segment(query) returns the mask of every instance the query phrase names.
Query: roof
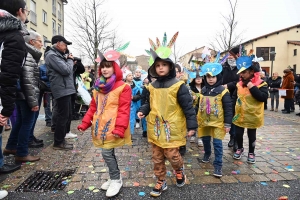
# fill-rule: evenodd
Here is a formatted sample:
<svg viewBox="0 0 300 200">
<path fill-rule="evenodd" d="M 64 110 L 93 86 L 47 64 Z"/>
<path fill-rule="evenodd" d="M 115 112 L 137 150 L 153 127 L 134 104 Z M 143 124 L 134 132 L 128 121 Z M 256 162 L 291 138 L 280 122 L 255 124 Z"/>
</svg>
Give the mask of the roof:
<svg viewBox="0 0 300 200">
<path fill-rule="evenodd" d="M 300 47 L 300 41 L 294 41 L 288 40 L 287 43 L 290 44 L 299 45 Z"/>
<path fill-rule="evenodd" d="M 269 36 L 274 34 L 278 34 L 283 31 L 288 31 L 293 28 L 300 28 L 300 24 L 299 24 L 289 27 L 279 30 L 263 35 L 258 37 L 254 38 L 242 43 L 243 44 L 248 43 L 254 40 L 259 40 L 257 39 L 265 38 Z"/>
</svg>

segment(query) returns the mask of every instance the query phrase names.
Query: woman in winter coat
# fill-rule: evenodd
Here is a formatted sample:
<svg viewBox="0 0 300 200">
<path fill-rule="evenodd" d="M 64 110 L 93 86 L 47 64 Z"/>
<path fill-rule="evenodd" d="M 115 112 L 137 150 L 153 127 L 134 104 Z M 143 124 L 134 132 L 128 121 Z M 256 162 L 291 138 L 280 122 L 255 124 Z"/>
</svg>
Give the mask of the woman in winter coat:
<svg viewBox="0 0 300 200">
<path fill-rule="evenodd" d="M 281 112 L 284 114 L 289 114 L 290 112 L 291 105 L 293 101 L 294 93 L 294 76 L 291 70 L 290 69 L 286 69 L 283 71 L 284 75 L 283 77 L 282 88 L 280 89 L 286 89 L 286 96 L 282 96 L 283 99 L 284 97 L 284 110 Z"/>
<path fill-rule="evenodd" d="M 273 111 L 278 112 L 279 100 L 279 93 L 278 88 L 280 88 L 281 83 L 282 79 L 278 74 L 276 71 L 274 74 L 273 72 L 272 79 L 271 77 L 268 81 L 269 91 L 271 99 L 271 107 L 270 111 Z M 276 99 L 276 103 L 275 110 L 274 109 L 274 99 Z"/>
<path fill-rule="evenodd" d="M 8 140 L 6 147 L 3 152 L 4 155 L 12 154 L 15 155 L 15 163 L 31 162 L 38 161 L 41 157 L 33 156 L 29 155 L 28 148 L 28 142 L 31 130 L 34 123 L 35 117 L 35 112 L 39 110 L 38 102 L 39 90 L 38 86 L 39 84 L 39 70 L 38 63 L 42 55 L 41 50 L 43 43 L 41 35 L 33 31 L 29 31 L 29 35 L 24 36 L 28 53 L 26 59 L 25 65 L 23 66 L 22 73 L 19 80 L 17 88 L 17 98 L 16 102 L 17 114 L 17 119 L 16 123 L 13 127 Z"/>
</svg>

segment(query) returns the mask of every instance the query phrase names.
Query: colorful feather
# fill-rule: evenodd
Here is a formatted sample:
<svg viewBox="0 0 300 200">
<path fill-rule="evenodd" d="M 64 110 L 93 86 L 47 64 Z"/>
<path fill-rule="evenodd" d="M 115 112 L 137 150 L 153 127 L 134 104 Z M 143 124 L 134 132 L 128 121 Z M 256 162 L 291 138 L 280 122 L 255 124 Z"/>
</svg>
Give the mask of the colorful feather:
<svg viewBox="0 0 300 200">
<path fill-rule="evenodd" d="M 156 42 L 158 48 L 159 46 L 160 48 L 161 44 L 158 38 L 156 38 Z"/>
<path fill-rule="evenodd" d="M 216 63 L 219 62 L 220 56 L 220 51 L 219 51 L 216 58 L 214 62 Z"/>
<path fill-rule="evenodd" d="M 239 53 L 241 57 L 242 55 L 242 45 L 240 45 L 239 48 Z"/>
<path fill-rule="evenodd" d="M 162 46 L 166 46 L 167 42 L 167 36 L 165 31 L 162 43 Z"/>
<path fill-rule="evenodd" d="M 127 43 L 117 49 L 116 51 L 119 52 L 123 51 L 129 46 L 130 42 L 127 42 Z"/>
<path fill-rule="evenodd" d="M 237 115 L 233 117 L 232 122 L 234 122 L 239 118 L 240 114 L 237 114 Z"/>
<path fill-rule="evenodd" d="M 148 55 L 152 55 L 151 54 L 149 50 L 145 50 Z"/>
<path fill-rule="evenodd" d="M 151 47 L 154 51 L 158 48 L 157 47 L 153 41 L 149 38 L 149 42 Z"/>
<path fill-rule="evenodd" d="M 206 113 L 209 115 L 211 112 L 211 108 L 209 98 L 207 98 L 206 101 Z"/>
<path fill-rule="evenodd" d="M 162 118 L 165 131 L 166 135 L 167 142 L 169 142 L 171 137 L 170 126 L 169 122 L 164 120 L 163 116 L 161 116 Z"/>
<path fill-rule="evenodd" d="M 250 49 L 250 50 L 247 56 L 251 56 L 253 53 L 254 52 L 253 49 Z"/>
<path fill-rule="evenodd" d="M 221 64 L 225 63 L 229 55 L 230 54 L 228 54 L 224 56 L 219 63 Z"/>
<path fill-rule="evenodd" d="M 167 47 L 171 48 L 174 44 L 175 43 L 178 36 L 179 32 L 176 32 L 168 44 Z"/>
<path fill-rule="evenodd" d="M 159 139 L 160 133 L 160 122 L 158 116 L 156 116 L 155 120 L 154 131 L 156 137 L 157 135 L 157 141 Z"/>
</svg>

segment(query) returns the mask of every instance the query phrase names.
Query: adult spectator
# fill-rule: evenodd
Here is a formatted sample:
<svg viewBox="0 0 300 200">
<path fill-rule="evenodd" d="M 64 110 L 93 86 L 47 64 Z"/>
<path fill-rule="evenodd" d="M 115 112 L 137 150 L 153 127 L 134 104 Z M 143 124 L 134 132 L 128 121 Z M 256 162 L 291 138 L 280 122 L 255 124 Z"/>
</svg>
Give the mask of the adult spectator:
<svg viewBox="0 0 300 200">
<path fill-rule="evenodd" d="M 26 44 L 27 51 L 28 51 L 25 64 L 24 64 L 17 89 L 17 98 L 16 102 L 17 116 L 16 123 L 13 127 L 7 142 L 6 148 L 4 149 L 3 153 L 8 154 L 15 154 L 15 162 L 19 163 L 28 162 L 34 162 L 40 160 L 40 157 L 34 156 L 29 155 L 28 148 L 29 138 L 33 139 L 34 136 L 30 134 L 34 125 L 35 118 L 35 114 L 39 109 L 38 99 L 39 93 L 39 73 L 38 62 L 42 55 L 41 49 L 43 45 L 42 37 L 37 33 L 33 31 L 29 31 L 29 34 L 24 37 Z"/>
<path fill-rule="evenodd" d="M 71 45 L 72 43 L 68 41 L 62 36 L 58 35 L 52 37 L 52 46 L 49 51 L 45 55 L 45 60 L 47 68 L 52 93 L 57 105 L 57 113 L 56 117 L 55 124 L 54 140 L 53 149 L 58 150 L 73 150 L 73 144 L 68 144 L 65 140 L 67 129 L 70 125 L 72 116 L 71 95 L 77 92 L 76 91 L 74 86 L 73 71 L 73 59 L 74 59 L 72 54 L 64 54 L 67 50 L 67 45 Z"/>
<path fill-rule="evenodd" d="M 271 107 L 270 111 L 273 111 L 278 112 L 279 100 L 279 93 L 278 88 L 280 88 L 281 83 L 282 79 L 278 74 L 277 72 L 274 72 L 271 78 L 269 78 L 268 83 L 270 96 L 271 98 Z M 274 98 L 276 101 L 275 110 L 274 108 Z"/>
<path fill-rule="evenodd" d="M 22 67 L 24 63 L 26 56 L 27 52 L 25 43 L 23 35 L 27 33 L 24 23 L 27 19 L 27 16 L 29 13 L 27 9 L 26 4 L 23 0 L 0 0 L 0 58 L 0 96 L 2 107 L 3 107 L 0 114 L 0 174 L 6 173 L 10 173 L 16 170 L 20 169 L 20 164 L 11 165 L 7 164 L 4 164 L 4 160 L 2 152 L 2 133 L 8 119 L 12 114 L 14 110 L 15 106 L 17 85 L 18 80 L 22 71 Z M 4 198 L 7 194 L 7 191 L 1 190 L 0 193 L 0 198 Z"/>
<path fill-rule="evenodd" d="M 300 108 L 300 75 L 298 75 L 300 74 L 296 75 L 295 86 L 296 90 L 295 95 L 296 104 L 298 104 Z M 300 113 L 295 114 L 298 116 L 300 116 Z"/>
<path fill-rule="evenodd" d="M 230 50 L 230 54 L 227 59 L 227 60 L 223 65 L 222 75 L 223 79 L 223 86 L 229 90 L 231 98 L 233 97 L 233 94 L 236 88 L 236 85 L 239 80 L 239 75 L 237 74 L 238 70 L 236 66 L 236 58 L 238 58 L 240 56 L 239 51 L 239 47 L 235 47 Z M 228 144 L 228 147 L 233 147 L 233 149 L 234 153 L 237 149 L 237 143 L 235 137 L 235 126 L 232 122 L 231 127 L 231 128 L 229 132 L 230 136 L 230 140 Z M 235 103 L 232 98 L 233 108 L 235 107 Z"/>
<path fill-rule="evenodd" d="M 260 78 L 267 83 L 268 83 L 268 77 L 267 77 L 265 72 L 263 71 L 261 71 L 260 74 Z M 269 109 L 267 108 L 267 104 L 268 100 L 267 99 L 264 103 L 264 110 L 265 110 Z"/>
<path fill-rule="evenodd" d="M 282 72 L 284 73 L 282 85 L 282 89 L 285 89 L 286 91 L 286 95 L 281 97 L 284 98 L 284 110 L 281 112 L 284 114 L 290 114 L 291 105 L 293 101 L 294 93 L 294 76 L 291 70 L 290 69 L 286 69 Z"/>
<path fill-rule="evenodd" d="M 295 100 L 293 97 L 291 104 L 291 110 L 289 111 L 294 112 L 295 110 Z M 294 77 L 294 81 L 296 82 L 298 77 L 297 78 L 297 74 L 296 74 L 294 69 L 292 68 L 290 69 Z M 295 91 L 297 90 L 294 90 L 294 94 L 295 96 Z M 296 88 L 296 84 L 294 87 Z"/>
</svg>

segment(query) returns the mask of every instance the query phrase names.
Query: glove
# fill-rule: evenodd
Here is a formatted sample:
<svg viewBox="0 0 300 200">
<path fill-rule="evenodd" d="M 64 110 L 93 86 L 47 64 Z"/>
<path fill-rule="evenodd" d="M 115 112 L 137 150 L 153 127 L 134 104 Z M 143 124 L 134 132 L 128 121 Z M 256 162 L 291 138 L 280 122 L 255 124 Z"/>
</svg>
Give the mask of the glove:
<svg viewBox="0 0 300 200">
<path fill-rule="evenodd" d="M 79 124 L 81 125 L 78 125 L 77 129 L 80 130 L 85 131 L 86 129 L 84 125 L 83 124 Z"/>
<path fill-rule="evenodd" d="M 124 138 L 124 133 L 119 131 L 115 129 L 115 130 L 112 131 L 113 134 L 119 136 L 120 138 Z"/>
</svg>

